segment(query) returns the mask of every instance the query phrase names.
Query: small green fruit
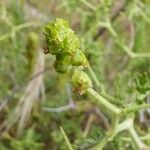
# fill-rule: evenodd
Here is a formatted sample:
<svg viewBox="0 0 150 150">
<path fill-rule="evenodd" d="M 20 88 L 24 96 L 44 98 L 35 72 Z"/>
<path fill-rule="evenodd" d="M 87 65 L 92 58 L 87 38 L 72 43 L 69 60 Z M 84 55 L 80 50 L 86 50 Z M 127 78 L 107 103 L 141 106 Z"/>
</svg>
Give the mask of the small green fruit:
<svg viewBox="0 0 150 150">
<path fill-rule="evenodd" d="M 87 89 L 92 87 L 92 82 L 88 75 L 84 72 L 83 71 L 75 70 L 72 76 L 72 83 L 74 87 L 74 91 L 82 95 L 82 94 L 86 92 Z"/>
<path fill-rule="evenodd" d="M 82 51 L 81 50 L 77 50 L 72 57 L 72 61 L 71 62 L 73 66 L 81 66 L 79 65 L 85 66 L 87 62 L 86 58 Z"/>
<path fill-rule="evenodd" d="M 56 60 L 54 64 L 54 69 L 55 67 L 56 72 L 60 73 L 64 73 L 64 74 L 68 72 L 71 67 L 70 63 L 71 59 L 70 55 L 66 54 L 67 53 L 63 54 L 62 53 L 58 55 L 56 55 Z"/>
<path fill-rule="evenodd" d="M 63 43 L 64 48 L 63 46 L 63 51 L 69 53 L 69 54 L 73 54 L 78 48 L 79 50 L 80 44 L 79 38 L 74 34 L 74 31 L 70 30 L 68 33 L 68 34 L 64 40 Z"/>
</svg>

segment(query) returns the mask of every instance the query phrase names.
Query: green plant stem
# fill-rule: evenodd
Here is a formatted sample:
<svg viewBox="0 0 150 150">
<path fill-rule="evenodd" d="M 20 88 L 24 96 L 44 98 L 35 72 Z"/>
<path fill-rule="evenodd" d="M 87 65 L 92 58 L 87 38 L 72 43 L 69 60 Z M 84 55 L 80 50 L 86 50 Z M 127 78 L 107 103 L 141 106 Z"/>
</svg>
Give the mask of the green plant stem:
<svg viewBox="0 0 150 150">
<path fill-rule="evenodd" d="M 120 101 L 116 100 L 113 96 L 109 95 L 106 93 L 105 92 L 103 89 L 100 91 L 100 95 L 102 95 L 104 97 L 110 102 L 117 105 L 121 106 L 125 105 Z"/>
<path fill-rule="evenodd" d="M 116 128 L 115 130 L 115 126 L 112 126 L 110 130 L 109 130 L 107 135 L 105 136 L 107 137 L 105 137 L 98 143 L 94 149 L 97 150 L 102 150 L 108 141 L 114 140 L 113 139 L 116 135 L 117 134 L 123 130 L 124 130 L 125 127 L 126 129 L 126 125 L 124 125 L 124 128 L 120 128 L 119 124 L 118 126 L 117 124 Z"/>
<path fill-rule="evenodd" d="M 131 113 L 132 112 L 137 111 L 141 109 L 150 107 L 150 104 L 144 104 L 142 105 L 130 106 L 124 109 L 123 108 L 123 112 L 122 110 L 123 114 Z"/>
<path fill-rule="evenodd" d="M 107 99 L 113 103 L 119 105 L 123 105 L 121 102 L 116 100 L 116 99 L 109 95 L 105 93 L 104 89 L 103 91 L 103 86 L 99 81 L 94 72 L 91 66 L 87 60 L 87 67 L 90 74 L 93 79 L 94 82 L 98 88 L 99 90 L 100 88 L 100 94 Z"/>
<path fill-rule="evenodd" d="M 115 115 L 113 120 L 112 123 L 112 129 L 116 129 L 119 123 L 120 117 L 119 115 Z"/>
<path fill-rule="evenodd" d="M 134 57 L 132 58 L 141 58 L 141 57 L 145 58 L 149 58 L 150 57 L 150 53 L 134 53 Z"/>
<path fill-rule="evenodd" d="M 81 2 L 87 6 L 94 11 L 96 11 L 97 8 L 88 1 L 86 0 L 80 0 Z"/>
<path fill-rule="evenodd" d="M 110 21 L 107 26 L 107 27 L 109 31 L 113 36 L 113 37 L 117 37 L 118 36 L 111 24 Z"/>
<path fill-rule="evenodd" d="M 149 140 L 150 138 L 150 134 L 140 137 L 141 140 Z M 132 141 L 132 138 L 128 137 L 121 137 L 123 141 L 130 142 Z"/>
<path fill-rule="evenodd" d="M 91 88 L 87 89 L 87 91 L 88 95 L 89 94 L 97 100 L 99 101 L 97 102 L 101 103 L 99 104 L 106 108 L 108 113 L 112 114 L 112 113 L 116 115 L 120 115 L 121 110 L 115 106 L 113 105 L 105 99 L 105 98 L 101 96 Z"/>
<path fill-rule="evenodd" d="M 128 130 L 131 135 L 132 139 L 134 142 L 136 146 L 139 150 L 143 150 L 142 149 L 145 148 L 144 150 L 148 150 L 148 147 L 144 145 L 139 137 L 136 132 L 133 126 L 133 118 L 127 118 L 125 121 L 119 124 L 115 124 L 117 125 L 113 127 L 112 125 L 112 127 L 105 138 L 102 139 L 104 140 L 100 140 L 102 141 L 98 143 L 95 148 L 97 150 L 102 150 L 108 141 L 112 141 L 115 136 L 119 133 L 125 130 Z"/>
<path fill-rule="evenodd" d="M 101 23 L 99 24 L 103 26 L 103 27 L 107 28 L 107 29 L 111 34 L 112 36 L 115 40 L 116 45 L 123 49 L 131 58 L 149 58 L 150 57 L 150 53 L 135 53 L 130 50 L 126 45 L 121 42 L 120 43 L 119 37 L 117 33 L 112 26 L 111 22 L 110 21 L 106 21 L 106 23 Z M 148 19 L 147 17 L 146 19 Z"/>
<path fill-rule="evenodd" d="M 118 101 L 111 96 L 105 93 L 104 89 L 103 91 L 103 86 L 99 81 L 94 72 L 91 66 L 87 60 L 88 67 L 87 65 L 88 69 L 88 70 L 90 74 L 94 81 L 94 82 L 96 85 L 100 90 L 100 94 L 107 99 L 113 103 L 120 105 L 122 105 L 121 102 Z"/>
<path fill-rule="evenodd" d="M 107 133 L 107 135 L 96 145 L 94 149 L 97 150 L 102 150 L 108 141 L 112 141 L 114 137 L 117 133 L 118 132 L 114 132 L 117 130 L 115 130 L 117 127 L 119 123 L 119 119 L 120 119 L 119 115 L 115 115 L 117 116 L 114 116 L 114 118 L 112 122 L 112 126 L 111 127 Z"/>
<path fill-rule="evenodd" d="M 146 14 L 146 13 L 141 10 L 140 12 L 142 17 L 145 19 L 145 22 L 146 20 L 149 25 L 150 23 L 150 19 Z"/>
<path fill-rule="evenodd" d="M 41 25 L 41 23 L 37 22 L 27 22 L 16 26 L 15 28 L 16 32 L 18 30 L 20 30 L 24 28 L 31 27 L 32 26 L 37 27 Z"/>
<path fill-rule="evenodd" d="M 5 34 L 1 36 L 0 37 L 0 42 L 10 37 L 12 35 L 9 33 L 7 33 Z"/>
<path fill-rule="evenodd" d="M 115 42 L 118 47 L 123 49 L 128 55 L 129 56 L 132 58 L 136 57 L 135 56 L 135 53 L 134 53 L 125 45 L 121 42 L 120 43 L 120 39 L 119 42 L 117 38 Z"/>
<path fill-rule="evenodd" d="M 114 116 L 114 117 L 112 121 L 112 125 L 108 133 L 109 137 L 108 135 L 108 141 L 112 141 L 114 137 L 118 132 L 116 132 L 116 130 L 119 124 L 120 118 L 120 117 L 121 116 L 118 115 Z M 120 131 L 119 130 L 119 132 L 120 132 Z"/>
<path fill-rule="evenodd" d="M 60 125 L 60 129 L 63 135 L 66 142 L 68 146 L 69 150 L 73 150 L 73 149 L 69 140 L 66 134 L 61 126 Z"/>
<path fill-rule="evenodd" d="M 102 88 L 101 84 L 100 83 L 93 70 L 90 64 L 88 62 L 87 67 L 89 72 L 95 83 L 97 87 Z"/>
<path fill-rule="evenodd" d="M 92 149 L 97 150 L 102 150 L 108 141 L 108 135 L 106 135 L 95 147 L 91 149 L 92 150 Z"/>
<path fill-rule="evenodd" d="M 142 150 L 142 149 L 147 150 L 145 149 L 146 147 L 142 142 L 141 139 L 139 137 L 136 132 L 133 126 L 133 124 L 129 128 L 128 130 L 129 130 L 129 132 L 137 148 L 140 150 Z M 145 148 L 144 147 L 145 147 Z"/>
<path fill-rule="evenodd" d="M 32 26 L 37 27 L 41 25 L 39 22 L 26 22 L 28 23 L 24 23 L 13 27 L 11 32 L 5 34 L 1 36 L 0 37 L 0 42 L 7 39 L 7 38 L 11 37 L 13 32 L 17 32 L 25 28 L 31 27 Z"/>
<path fill-rule="evenodd" d="M 124 130 L 128 130 L 137 148 L 137 149 L 142 150 L 142 149 L 147 150 L 145 149 L 149 150 L 147 148 L 149 147 L 145 146 L 144 142 L 143 144 L 140 138 L 136 132 L 133 126 L 133 122 L 134 118 L 133 117 L 131 118 L 127 118 L 123 123 L 119 124 L 116 131 L 117 131 L 116 134 Z"/>
</svg>

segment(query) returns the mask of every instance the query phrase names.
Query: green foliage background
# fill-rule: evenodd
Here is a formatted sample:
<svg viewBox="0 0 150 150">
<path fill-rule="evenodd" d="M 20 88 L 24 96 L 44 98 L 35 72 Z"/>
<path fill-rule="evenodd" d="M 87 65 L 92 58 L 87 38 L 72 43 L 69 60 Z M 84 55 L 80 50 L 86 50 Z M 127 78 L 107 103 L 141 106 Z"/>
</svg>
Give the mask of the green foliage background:
<svg viewBox="0 0 150 150">
<path fill-rule="evenodd" d="M 136 102 L 141 103 L 146 100 L 145 93 L 149 91 L 150 79 L 150 56 L 142 57 L 143 53 L 150 53 L 150 4 L 149 0 L 108 0 L 104 1 L 94 0 L 44 0 L 40 1 L 34 0 L 2 0 L 0 7 L 0 104 L 8 99 L 8 103 L 4 109 L 0 112 L 0 123 L 4 122 L 16 108 L 16 105 L 24 90 L 14 93 L 15 89 L 23 86 L 27 83 L 32 71 L 38 52 L 30 50 L 28 44 L 30 35 L 34 32 L 38 37 L 38 43 L 36 49 L 44 49 L 43 25 L 48 22 L 53 18 L 58 17 L 66 19 L 70 23 L 72 28 L 77 34 L 81 41 L 81 48 L 87 57 L 95 73 L 102 84 L 104 89 L 118 101 L 127 104 Z M 58 126 L 62 126 L 75 149 L 81 149 L 85 150 L 102 139 L 104 135 L 105 128 L 102 119 L 98 117 L 93 111 L 97 106 L 95 103 L 91 102 L 87 95 L 79 96 L 72 93 L 72 98 L 77 106 L 76 110 L 68 110 L 60 113 L 52 112 L 44 112 L 41 108 L 45 106 L 54 108 L 65 105 L 69 101 L 65 90 L 66 84 L 66 80 L 65 76 L 59 75 L 51 68 L 54 58 L 46 55 L 46 59 L 45 68 L 50 68 L 44 75 L 45 95 L 45 101 L 41 105 L 41 100 L 37 101 L 37 105 L 35 105 L 29 120 L 26 124 L 22 134 L 18 136 L 16 132 L 18 128 L 14 125 L 8 132 L 0 135 L 0 150 L 57 150 L 64 150 L 68 149 L 61 132 Z M 104 32 L 98 38 L 94 38 L 97 34 L 99 29 L 103 29 L 103 23 L 112 16 L 120 3 L 125 3 L 123 9 L 115 19 L 110 20 L 110 24 L 118 35 L 117 39 L 108 27 L 104 28 Z M 146 122 L 142 123 L 139 121 L 140 115 L 137 112 L 136 127 L 141 136 L 150 135 L 150 127 L 148 122 L 150 118 L 150 114 L 146 113 Z M 105 149 L 113 149 L 121 150 L 126 149 L 125 145 L 126 141 L 122 137 L 128 134 L 117 135 L 114 141 L 106 145 Z M 86 138 L 83 135 L 88 119 L 93 114 L 95 118 L 91 125 L 89 132 Z M 19 30 L 17 26 L 25 23 L 34 22 L 33 24 Z M 127 147 L 129 149 L 134 150 L 133 142 L 128 142 Z M 37 13 L 37 17 L 32 17 L 27 11 L 33 9 L 32 13 Z M 139 57 L 131 57 L 131 53 L 137 53 Z M 139 82 L 141 88 L 137 88 L 137 82 Z M 146 144 L 150 144 L 150 140 L 145 140 Z M 126 51 L 125 46 L 133 52 Z M 144 89 L 148 90 L 144 93 L 140 91 Z M 139 80 L 140 77 L 144 79 Z M 118 4 L 113 7 L 117 2 Z M 146 79 L 146 81 L 140 81 Z"/>
</svg>

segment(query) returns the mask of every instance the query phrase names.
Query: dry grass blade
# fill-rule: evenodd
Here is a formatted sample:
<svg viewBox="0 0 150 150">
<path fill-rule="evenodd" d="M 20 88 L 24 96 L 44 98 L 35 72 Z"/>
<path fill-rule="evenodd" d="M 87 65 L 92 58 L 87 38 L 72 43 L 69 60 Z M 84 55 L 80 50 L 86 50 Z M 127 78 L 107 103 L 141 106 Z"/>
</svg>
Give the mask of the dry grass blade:
<svg viewBox="0 0 150 150">
<path fill-rule="evenodd" d="M 43 89 L 44 86 L 43 81 L 43 75 L 41 74 L 40 76 L 29 82 L 25 90 L 25 91 L 20 100 L 17 107 L 18 111 L 19 112 L 17 112 L 20 117 L 19 116 L 19 121 L 18 130 L 21 131 L 24 126 L 25 123 L 29 117 L 30 114 L 33 106 L 37 99 L 39 98 L 40 94 L 43 94 L 44 96 Z M 44 56 L 40 51 L 35 68 L 33 74 L 34 75 L 43 70 L 44 68 Z"/>
<path fill-rule="evenodd" d="M 18 128 L 18 133 L 21 133 L 22 129 L 23 129 L 25 124 L 29 117 L 32 110 L 33 106 L 37 101 L 40 97 L 42 95 L 44 99 L 44 87 L 43 78 L 43 74 L 40 74 L 39 76 L 28 82 L 28 83 L 23 94 L 20 99 L 16 107 L 16 109 L 14 113 L 2 124 L 1 128 L 4 127 L 6 127 L 6 130 L 10 130 L 9 129 L 12 125 L 18 121 L 19 121 Z M 45 60 L 44 56 L 42 52 L 39 52 L 39 53 L 32 76 L 36 75 L 39 72 L 44 70 L 44 62 Z"/>
</svg>

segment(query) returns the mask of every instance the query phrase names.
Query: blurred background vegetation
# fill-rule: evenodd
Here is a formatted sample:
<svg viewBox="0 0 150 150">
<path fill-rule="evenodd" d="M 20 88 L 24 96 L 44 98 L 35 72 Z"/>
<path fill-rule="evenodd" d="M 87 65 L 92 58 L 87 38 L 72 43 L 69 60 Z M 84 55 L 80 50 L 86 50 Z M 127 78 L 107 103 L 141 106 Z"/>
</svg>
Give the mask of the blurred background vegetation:
<svg viewBox="0 0 150 150">
<path fill-rule="evenodd" d="M 0 3 L 0 133 L 0 150 L 66 150 L 68 149 L 59 127 L 62 126 L 72 144 L 75 149 L 84 150 L 88 149 L 103 138 L 105 132 L 109 127 L 109 121 L 99 109 L 95 103 L 91 102 L 87 95 L 79 96 L 73 93 L 72 89 L 65 76 L 57 74 L 52 67 L 54 59 L 50 54 L 45 56 L 42 52 L 45 46 L 43 32 L 43 25 L 56 17 L 64 18 L 69 22 L 72 28 L 77 34 L 81 41 L 81 48 L 87 57 L 95 73 L 102 84 L 104 89 L 120 103 L 124 104 L 133 103 L 143 103 L 143 101 L 150 103 L 150 94 L 148 94 L 150 82 L 150 0 L 40 0 L 1 0 Z M 137 112 L 136 127 L 142 137 L 145 135 L 150 137 L 150 109 Z M 108 143 L 105 149 L 118 150 L 135 149 L 132 142 L 122 137 L 128 135 L 124 134 L 116 137 L 113 141 Z M 150 140 L 145 140 L 146 144 L 150 144 Z"/>
</svg>

